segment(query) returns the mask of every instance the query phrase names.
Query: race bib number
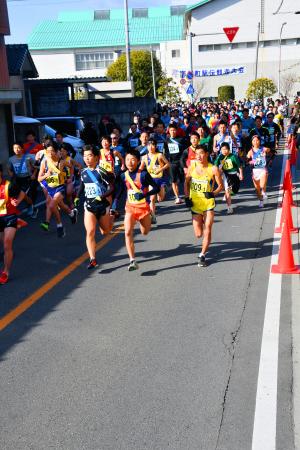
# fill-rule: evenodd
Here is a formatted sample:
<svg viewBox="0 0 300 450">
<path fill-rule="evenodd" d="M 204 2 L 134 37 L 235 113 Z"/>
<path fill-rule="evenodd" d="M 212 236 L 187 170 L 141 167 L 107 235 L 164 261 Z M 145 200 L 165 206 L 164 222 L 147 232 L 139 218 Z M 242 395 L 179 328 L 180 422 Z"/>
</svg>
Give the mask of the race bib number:
<svg viewBox="0 0 300 450">
<path fill-rule="evenodd" d="M 231 160 L 230 159 L 228 160 L 223 161 L 222 168 L 223 166 L 223 170 L 229 170 L 233 169 L 233 164 Z"/>
<path fill-rule="evenodd" d="M 208 191 L 208 180 L 198 180 L 192 179 L 191 186 L 190 188 L 193 193 L 200 195 Z"/>
<path fill-rule="evenodd" d="M 162 153 L 164 149 L 164 144 L 163 142 L 159 142 L 158 144 L 157 142 L 157 150 Z"/>
<path fill-rule="evenodd" d="M 56 187 L 60 185 L 59 178 L 59 174 L 55 174 L 51 175 L 51 176 L 46 179 L 48 180 L 46 180 L 49 187 Z"/>
<path fill-rule="evenodd" d="M 135 197 L 136 192 L 132 189 L 129 189 L 127 193 L 127 198 L 129 203 L 132 204 L 138 204 L 145 203 L 145 198 L 141 199 L 142 200 L 137 200 Z"/>
<path fill-rule="evenodd" d="M 88 199 L 97 197 L 97 196 L 101 195 L 101 193 L 99 187 L 96 183 L 86 183 L 85 186 L 85 194 Z"/>
<path fill-rule="evenodd" d="M 0 215 L 6 215 L 7 213 L 6 201 L 5 199 L 1 199 L 0 202 Z"/>
<path fill-rule="evenodd" d="M 174 154 L 178 154 L 179 152 L 179 148 L 178 144 L 171 143 L 169 144 L 168 145 L 169 152 L 172 156 Z"/>
<path fill-rule="evenodd" d="M 136 148 L 138 146 L 138 142 L 139 142 L 138 138 L 134 138 L 129 140 L 130 146 L 132 148 Z"/>
<path fill-rule="evenodd" d="M 107 171 L 108 172 L 112 172 L 112 163 L 105 161 L 101 160 L 99 163 L 100 167 Z"/>
<path fill-rule="evenodd" d="M 262 158 L 256 158 L 255 162 L 254 163 L 254 167 L 257 168 L 261 168 L 265 167 L 266 163 L 265 159 L 261 157 Z"/>
</svg>

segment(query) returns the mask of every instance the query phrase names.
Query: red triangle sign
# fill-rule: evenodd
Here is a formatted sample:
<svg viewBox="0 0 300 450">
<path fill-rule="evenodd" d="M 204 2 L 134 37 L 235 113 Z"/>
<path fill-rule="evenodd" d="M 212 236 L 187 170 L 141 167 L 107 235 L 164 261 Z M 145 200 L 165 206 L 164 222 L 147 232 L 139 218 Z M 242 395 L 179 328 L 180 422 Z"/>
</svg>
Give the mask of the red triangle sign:
<svg viewBox="0 0 300 450">
<path fill-rule="evenodd" d="M 232 42 L 237 33 L 239 29 L 239 27 L 227 27 L 223 29 L 229 41 Z"/>
</svg>

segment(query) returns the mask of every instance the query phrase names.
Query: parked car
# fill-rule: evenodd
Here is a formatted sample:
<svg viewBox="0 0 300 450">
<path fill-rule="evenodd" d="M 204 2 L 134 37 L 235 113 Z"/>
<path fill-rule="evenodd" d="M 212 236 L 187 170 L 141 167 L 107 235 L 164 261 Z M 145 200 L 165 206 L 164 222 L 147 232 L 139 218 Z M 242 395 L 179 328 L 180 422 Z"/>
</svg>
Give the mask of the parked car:
<svg viewBox="0 0 300 450">
<path fill-rule="evenodd" d="M 13 119 L 14 123 L 15 139 L 18 142 L 25 142 L 28 131 L 33 131 L 36 135 L 37 141 L 41 142 L 45 133 L 45 126 L 38 120 L 30 117 L 22 116 L 14 116 Z"/>
<path fill-rule="evenodd" d="M 36 119 L 43 123 L 48 125 L 57 130 L 76 137 L 80 138 L 80 133 L 84 128 L 84 123 L 82 117 L 72 116 L 66 116 L 62 117 L 56 116 L 58 117 L 37 117 Z"/>
</svg>

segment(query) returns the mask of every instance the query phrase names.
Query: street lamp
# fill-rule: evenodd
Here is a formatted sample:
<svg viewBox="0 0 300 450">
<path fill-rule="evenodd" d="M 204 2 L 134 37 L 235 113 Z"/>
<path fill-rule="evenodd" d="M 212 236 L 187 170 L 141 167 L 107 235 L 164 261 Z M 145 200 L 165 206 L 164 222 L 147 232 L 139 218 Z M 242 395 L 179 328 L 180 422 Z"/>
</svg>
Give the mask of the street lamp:
<svg viewBox="0 0 300 450">
<path fill-rule="evenodd" d="M 283 22 L 285 23 L 282 23 L 280 32 L 279 43 L 279 59 L 278 76 L 278 95 L 280 95 L 280 85 L 281 67 L 281 49 L 282 33 L 284 26 L 287 25 L 287 22 Z"/>
</svg>

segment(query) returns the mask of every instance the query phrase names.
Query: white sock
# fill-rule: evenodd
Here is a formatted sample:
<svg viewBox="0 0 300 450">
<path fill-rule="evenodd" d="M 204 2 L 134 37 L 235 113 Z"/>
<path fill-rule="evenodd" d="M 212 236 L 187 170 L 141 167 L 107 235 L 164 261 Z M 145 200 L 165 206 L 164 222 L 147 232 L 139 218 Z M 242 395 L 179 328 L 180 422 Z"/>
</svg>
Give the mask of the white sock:
<svg viewBox="0 0 300 450">
<path fill-rule="evenodd" d="M 203 257 L 201 256 L 205 257 L 205 253 L 200 252 L 199 254 L 199 258 Z"/>
<path fill-rule="evenodd" d="M 63 227 L 62 223 L 58 223 L 60 224 L 57 224 L 57 228 L 62 227 Z"/>
</svg>

